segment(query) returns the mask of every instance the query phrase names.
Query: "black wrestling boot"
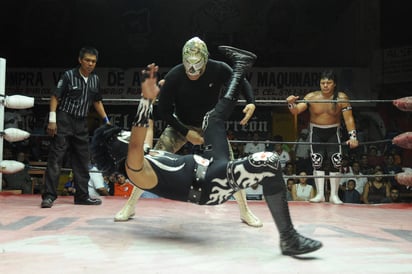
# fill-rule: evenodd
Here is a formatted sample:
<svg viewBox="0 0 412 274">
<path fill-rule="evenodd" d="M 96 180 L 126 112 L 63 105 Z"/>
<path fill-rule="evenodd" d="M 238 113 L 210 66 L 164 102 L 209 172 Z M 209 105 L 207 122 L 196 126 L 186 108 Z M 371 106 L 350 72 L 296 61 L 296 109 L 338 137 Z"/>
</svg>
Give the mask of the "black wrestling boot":
<svg viewBox="0 0 412 274">
<path fill-rule="evenodd" d="M 225 93 L 224 98 L 237 101 L 239 92 L 239 86 L 243 77 L 245 72 L 252 67 L 257 57 L 254 53 L 244 50 L 233 47 L 223 45 L 218 47 L 219 51 L 227 57 L 231 61 L 232 65 L 233 72 L 232 77 L 229 83 L 226 94 Z"/>
<path fill-rule="evenodd" d="M 271 195 L 265 195 L 265 200 L 268 205 L 269 209 L 278 229 L 280 236 L 280 246 L 282 254 L 285 255 L 292 256 L 304 254 L 318 250 L 322 247 L 322 242 L 308 238 L 301 235 L 294 229 L 290 216 L 288 205 L 286 198 L 286 192 L 282 190 L 282 192 Z"/>
</svg>

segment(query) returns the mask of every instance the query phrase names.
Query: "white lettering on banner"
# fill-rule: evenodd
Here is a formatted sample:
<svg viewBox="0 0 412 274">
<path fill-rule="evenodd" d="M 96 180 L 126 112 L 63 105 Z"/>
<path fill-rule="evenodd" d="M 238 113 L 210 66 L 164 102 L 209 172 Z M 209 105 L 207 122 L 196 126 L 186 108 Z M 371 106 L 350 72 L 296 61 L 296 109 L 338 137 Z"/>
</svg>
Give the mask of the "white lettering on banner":
<svg viewBox="0 0 412 274">
<path fill-rule="evenodd" d="M 311 91 L 315 90 L 319 90 L 319 76 L 322 70 L 319 68 L 306 67 L 302 68 L 280 68 L 282 67 L 262 68 L 256 67 L 251 69 L 246 75 L 254 91 L 255 99 L 260 101 L 259 104 L 263 101 L 278 100 L 284 100 L 288 96 L 292 94 L 302 96 Z M 62 74 L 67 69 L 61 68 L 49 68 L 45 69 L 39 68 L 11 68 L 6 70 L 6 89 L 7 93 L 14 92 L 18 92 L 28 96 L 39 97 L 48 97 L 55 88 L 58 81 Z M 142 68 L 120 69 L 122 68 L 97 68 L 96 72 L 99 76 L 101 80 L 101 91 L 104 99 L 124 99 L 137 98 L 140 93 L 141 73 Z M 340 84 L 344 83 L 344 87 L 351 99 L 362 99 L 366 98 L 373 99 L 376 97 L 371 91 L 369 80 L 369 70 L 361 68 L 330 68 L 335 70 Z M 108 101 L 107 104 L 133 104 L 133 101 Z M 387 53 L 392 56 L 410 55 L 410 51 Z M 162 79 L 170 68 L 160 68 L 160 78 Z M 270 102 L 265 104 L 270 106 Z"/>
<path fill-rule="evenodd" d="M 287 87 L 294 86 L 299 86 L 314 87 L 319 85 L 320 73 L 316 72 L 305 72 L 307 73 L 299 72 L 270 72 L 266 71 L 264 72 L 258 71 L 257 87 L 266 86 L 264 87 L 271 86 L 276 87 L 280 89 L 284 88 L 286 85 Z"/>
<path fill-rule="evenodd" d="M 235 120 L 231 120 L 233 121 L 226 121 L 226 130 L 232 129 L 235 132 L 243 131 L 241 132 L 267 132 L 268 130 L 268 121 L 250 121 L 248 124 L 244 125 L 240 125 L 239 121 Z"/>
</svg>

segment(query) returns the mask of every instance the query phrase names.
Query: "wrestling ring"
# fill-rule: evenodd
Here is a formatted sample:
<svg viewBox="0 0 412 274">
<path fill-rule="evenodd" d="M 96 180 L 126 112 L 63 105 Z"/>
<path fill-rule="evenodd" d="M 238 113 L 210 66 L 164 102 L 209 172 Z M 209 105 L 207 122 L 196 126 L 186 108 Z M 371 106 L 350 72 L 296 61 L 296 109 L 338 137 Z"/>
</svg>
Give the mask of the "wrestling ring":
<svg viewBox="0 0 412 274">
<path fill-rule="evenodd" d="M 175 202 L 165 199 L 141 199 L 138 204 L 138 216 L 128 222 L 113 222 L 113 214 L 125 204 L 127 198 L 110 196 L 102 197 L 103 205 L 98 207 L 87 207 L 73 205 L 72 196 L 60 197 L 52 209 L 39 210 L 40 195 L 13 195 L 0 192 L 0 273 L 32 273 L 37 270 L 46 273 L 106 273 L 120 272 L 159 273 L 304 273 L 358 272 L 412 273 L 412 264 L 409 257 L 412 252 L 412 204 L 348 205 L 338 206 L 328 203 L 288 202 L 296 228 L 304 234 L 322 241 L 325 247 L 315 253 L 301 259 L 280 255 L 275 227 L 265 204 L 260 201 L 249 201 L 249 206 L 263 222 L 262 228 L 252 228 L 239 223 L 237 203 L 233 201 L 214 207 L 202 207 L 192 204 Z M 5 96 L 3 70 L 0 71 L 0 116 L 4 118 L 4 108 L 24 109 L 32 107 L 37 99 L 17 95 Z M 0 158 L 3 151 L 3 141 L 16 142 L 30 138 L 31 134 L 17 128 L 3 128 L 3 119 L 0 119 Z M 372 143 L 389 142 L 405 149 L 412 149 L 412 132 L 405 132 L 389 140 L 379 140 Z M 412 111 L 412 96 L 393 100 L 372 100 L 376 103 L 391 103 L 401 111 Z M 13 173 L 25 168 L 20 162 L 0 159 L 0 174 Z M 397 181 L 401 184 L 412 186 L 412 173 L 406 171 L 395 175 Z M 29 165 L 29 170 L 45 170 L 44 166 Z M 371 102 L 371 100 L 348 100 L 351 104 Z M 270 103 L 287 106 L 285 100 L 275 100 Z M 281 142 L 288 144 L 295 144 L 300 142 Z M 359 145 L 368 145 L 372 142 L 366 142 Z M 129 102 L 139 100 L 127 98 Z M 307 175 L 302 177 L 308 178 L 316 176 Z M 250 141 L 232 141 L 246 143 Z M 393 175 L 383 174 L 388 177 Z"/>
</svg>

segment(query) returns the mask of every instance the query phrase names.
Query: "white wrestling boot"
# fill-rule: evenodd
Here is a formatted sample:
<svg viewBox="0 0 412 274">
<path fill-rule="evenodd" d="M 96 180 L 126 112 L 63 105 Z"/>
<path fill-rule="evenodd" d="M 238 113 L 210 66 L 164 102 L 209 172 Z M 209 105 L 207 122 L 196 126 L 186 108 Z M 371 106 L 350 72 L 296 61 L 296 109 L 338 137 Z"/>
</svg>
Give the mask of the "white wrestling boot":
<svg viewBox="0 0 412 274">
<path fill-rule="evenodd" d="M 114 220 L 116 222 L 123 222 L 127 221 L 132 217 L 135 215 L 135 206 L 137 201 L 143 193 L 144 191 L 138 188 L 139 187 L 134 187 L 131 195 L 122 209 L 115 215 Z"/>
<path fill-rule="evenodd" d="M 343 204 L 338 195 L 338 192 L 340 184 L 340 178 L 339 178 L 333 177 L 335 178 L 330 178 L 330 184 L 331 188 L 329 202 L 335 204 Z M 341 174 L 337 172 L 336 172 L 330 172 L 331 177 L 332 176 L 336 176 Z"/>
<path fill-rule="evenodd" d="M 261 227 L 264 225 L 263 224 L 260 219 L 253 214 L 249 208 L 247 204 L 246 195 L 245 189 L 241 189 L 234 194 L 233 195 L 238 204 L 240 212 L 240 217 L 242 221 L 243 222 L 250 226 L 255 227 Z"/>
<path fill-rule="evenodd" d="M 311 199 L 310 198 L 310 202 L 317 203 L 326 201 L 325 200 L 324 192 L 325 178 L 323 177 L 317 177 L 314 179 L 315 181 L 317 193 L 315 197 Z M 314 172 L 313 172 L 315 176 L 324 176 L 325 174 L 325 172 L 324 171 L 314 170 Z"/>
</svg>

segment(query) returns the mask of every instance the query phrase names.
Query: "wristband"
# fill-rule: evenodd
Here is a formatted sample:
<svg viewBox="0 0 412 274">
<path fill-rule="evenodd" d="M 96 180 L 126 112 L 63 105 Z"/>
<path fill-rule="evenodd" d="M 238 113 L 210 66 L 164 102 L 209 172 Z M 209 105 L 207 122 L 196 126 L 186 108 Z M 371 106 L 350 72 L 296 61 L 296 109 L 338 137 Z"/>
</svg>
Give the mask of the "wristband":
<svg viewBox="0 0 412 274">
<path fill-rule="evenodd" d="M 133 122 L 132 123 L 133 126 L 142 127 L 149 127 L 149 118 L 151 117 L 152 109 L 152 100 L 148 99 L 142 97 L 140 100 L 137 111 L 136 115 Z"/>
<path fill-rule="evenodd" d="M 56 123 L 56 112 L 49 112 L 49 123 Z"/>
<path fill-rule="evenodd" d="M 294 103 L 289 103 L 288 106 L 289 109 L 292 109 L 296 107 L 296 104 Z"/>
<path fill-rule="evenodd" d="M 353 130 L 352 130 L 348 132 L 349 138 L 351 140 L 357 140 L 357 133 L 355 129 Z"/>
<path fill-rule="evenodd" d="M 103 119 L 103 121 L 105 124 L 109 123 L 109 119 L 106 115 Z"/>
</svg>

